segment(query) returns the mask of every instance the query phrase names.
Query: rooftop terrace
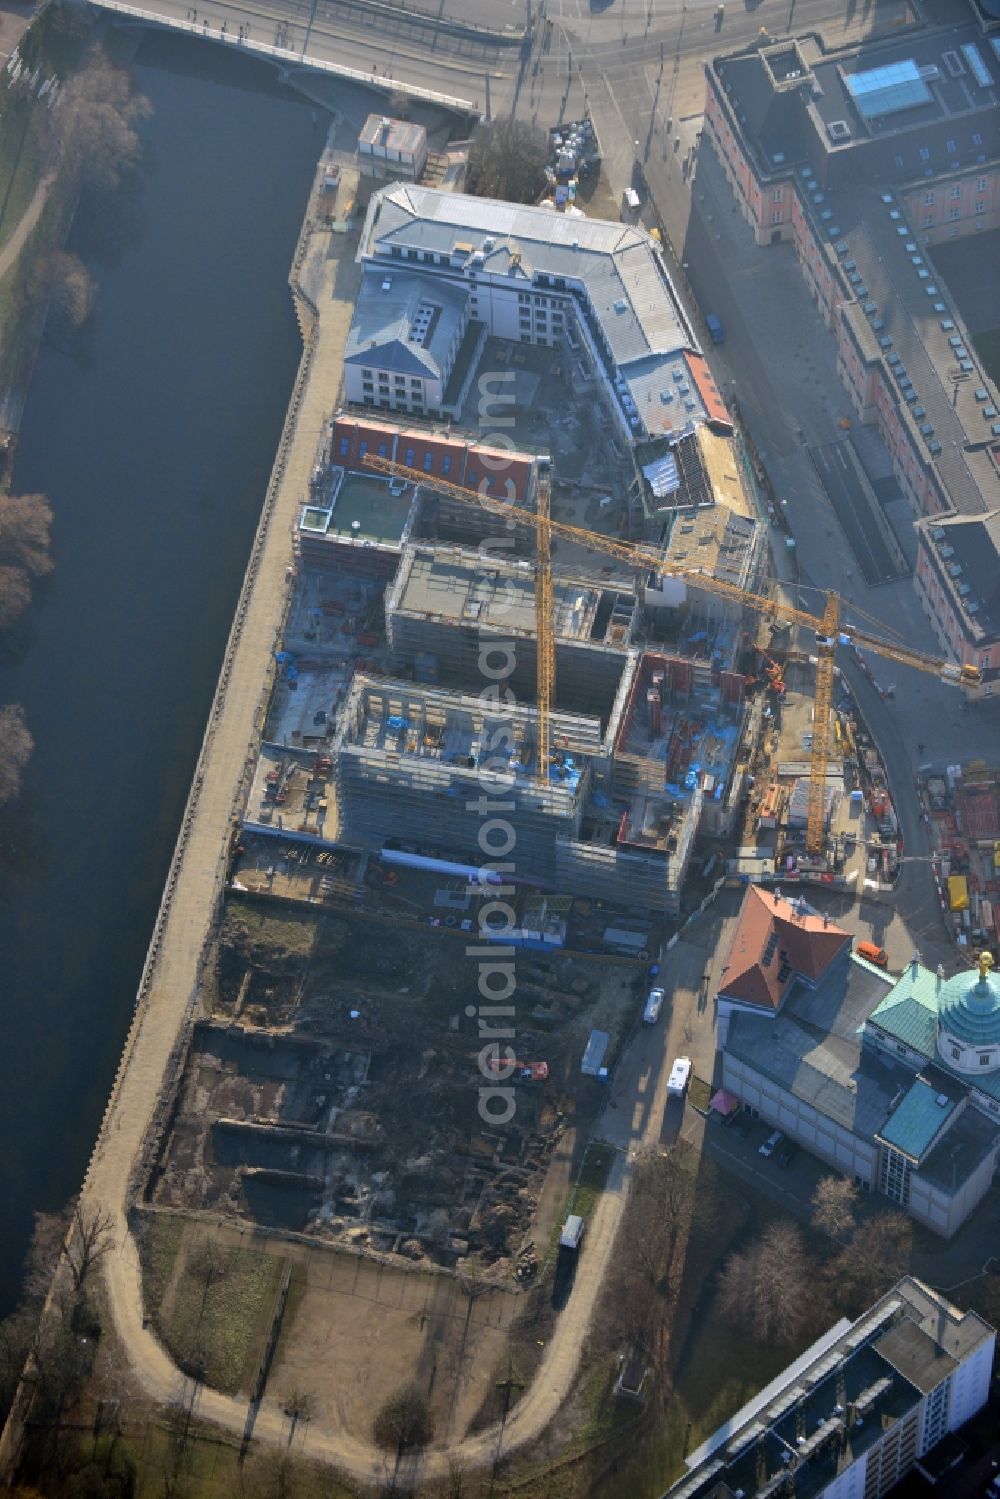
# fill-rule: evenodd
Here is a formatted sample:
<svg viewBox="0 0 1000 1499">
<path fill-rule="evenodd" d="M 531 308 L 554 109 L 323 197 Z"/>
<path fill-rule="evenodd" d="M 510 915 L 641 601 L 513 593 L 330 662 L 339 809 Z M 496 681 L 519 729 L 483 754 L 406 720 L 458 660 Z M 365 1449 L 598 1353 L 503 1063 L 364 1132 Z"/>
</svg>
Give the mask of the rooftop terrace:
<svg viewBox="0 0 1000 1499">
<path fill-rule="evenodd" d="M 311 502 L 304 507 L 300 519 L 300 529 L 304 534 L 354 541 L 362 545 L 398 545 L 407 531 L 413 502 L 413 487 L 408 484 L 391 487 L 388 480 L 335 468 L 324 492 L 314 494 Z"/>
</svg>

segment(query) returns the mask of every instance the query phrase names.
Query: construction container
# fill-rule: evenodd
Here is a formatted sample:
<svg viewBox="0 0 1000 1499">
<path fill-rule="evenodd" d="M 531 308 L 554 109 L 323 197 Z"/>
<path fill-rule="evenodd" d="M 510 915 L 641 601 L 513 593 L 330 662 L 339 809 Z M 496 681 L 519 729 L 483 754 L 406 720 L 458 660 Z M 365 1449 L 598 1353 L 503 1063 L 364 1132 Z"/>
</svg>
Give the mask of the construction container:
<svg viewBox="0 0 1000 1499">
<path fill-rule="evenodd" d="M 952 912 L 958 912 L 968 910 L 969 900 L 968 882 L 964 875 L 951 875 L 948 879 L 948 885 L 949 907 Z"/>
</svg>

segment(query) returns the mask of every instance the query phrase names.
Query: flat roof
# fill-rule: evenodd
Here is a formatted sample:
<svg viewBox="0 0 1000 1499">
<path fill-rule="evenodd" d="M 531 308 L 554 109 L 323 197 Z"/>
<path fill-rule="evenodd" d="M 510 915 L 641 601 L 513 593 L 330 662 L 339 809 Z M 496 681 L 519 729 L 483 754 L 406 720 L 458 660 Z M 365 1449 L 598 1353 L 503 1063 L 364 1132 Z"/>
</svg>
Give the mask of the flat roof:
<svg viewBox="0 0 1000 1499">
<path fill-rule="evenodd" d="M 497 562 L 458 548 L 415 544 L 406 548 L 397 578 L 387 598 L 387 610 L 444 620 L 478 629 L 491 629 L 503 634 L 535 636 L 535 573 L 533 561 Z M 629 630 L 622 620 L 615 627 L 611 620 L 618 600 L 635 605 L 624 590 L 596 587 L 591 583 L 556 576 L 553 582 L 555 634 L 562 640 L 627 649 Z"/>
<path fill-rule="evenodd" d="M 852 959 L 814 988 L 803 984 L 794 985 L 780 1014 L 757 1016 L 735 1012 L 730 1020 L 726 1050 L 864 1140 L 871 1142 L 887 1117 L 895 1096 L 912 1082 L 913 1070 L 872 1055 L 862 1044 L 862 1024 L 892 981 L 882 973 Z"/>
<path fill-rule="evenodd" d="M 413 499 L 413 489 L 408 484 L 403 495 L 392 495 L 387 481 L 374 475 L 346 473 L 337 492 L 327 534 L 343 537 L 359 536 L 390 543 L 399 541 L 406 525 Z"/>
<path fill-rule="evenodd" d="M 815 34 L 788 39 L 715 59 L 711 65 L 743 121 L 750 142 L 766 167 L 783 168 L 808 161 L 818 168 L 821 158 L 865 151 L 885 169 L 885 180 L 898 179 L 907 166 L 893 163 L 903 137 L 952 123 L 957 134 L 979 134 L 978 148 L 988 156 L 997 154 L 1000 136 L 993 99 L 1000 84 L 1000 60 L 978 26 L 971 20 L 961 26 L 904 28 L 895 35 L 827 50 Z"/>
<path fill-rule="evenodd" d="M 974 1313 L 963 1313 L 909 1275 L 853 1323 L 842 1320 L 685 1459 L 688 1473 L 668 1490 L 667 1499 L 706 1499 L 742 1492 L 750 1496 L 783 1492 L 789 1471 L 794 1471 L 796 1496 L 807 1499 L 828 1487 L 896 1422 L 919 1408 L 921 1398 L 957 1367 L 958 1363 L 996 1333 Z"/>
<path fill-rule="evenodd" d="M 961 615 L 969 636 L 980 645 L 989 644 L 1000 636 L 1000 507 L 980 516 L 925 517 L 917 522 L 933 562 L 940 586 L 947 592 L 953 608 Z"/>
<path fill-rule="evenodd" d="M 997 391 L 970 340 L 963 334 L 961 320 L 924 249 L 921 230 L 908 222 L 899 198 L 881 188 L 859 184 L 849 192 L 838 193 L 835 237 L 827 231 L 832 257 L 848 295 L 856 299 L 851 320 L 863 352 L 881 360 L 901 418 L 927 465 L 934 467 L 956 510 L 965 515 L 982 515 L 1000 483 L 1000 473 L 991 455 L 991 424 L 983 413 L 997 401 Z M 849 260 L 864 292 L 849 282 L 843 266 Z M 804 199 L 806 212 L 813 207 Z"/>
<path fill-rule="evenodd" d="M 377 145 L 404 154 L 417 155 L 426 141 L 427 133 L 425 127 L 414 122 L 401 120 L 397 118 L 371 113 L 367 117 L 358 137 L 359 142 L 371 146 Z"/>
</svg>

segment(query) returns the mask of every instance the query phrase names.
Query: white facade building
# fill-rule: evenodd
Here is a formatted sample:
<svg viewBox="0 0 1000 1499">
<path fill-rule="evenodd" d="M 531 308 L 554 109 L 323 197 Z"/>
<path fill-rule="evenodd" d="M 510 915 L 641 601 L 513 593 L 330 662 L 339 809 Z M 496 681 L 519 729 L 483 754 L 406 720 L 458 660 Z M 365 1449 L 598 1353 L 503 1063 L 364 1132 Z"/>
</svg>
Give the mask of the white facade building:
<svg viewBox="0 0 1000 1499">
<path fill-rule="evenodd" d="M 659 247 L 643 230 L 632 227 L 399 183 L 376 194 L 370 202 L 358 256 L 368 273 L 414 273 L 429 287 L 447 286 L 467 300 L 468 318 L 497 338 L 555 348 L 564 342 L 570 355 L 586 350 L 622 439 L 632 442 L 681 432 L 706 421 L 731 431 L 728 414 L 671 282 Z"/>
<path fill-rule="evenodd" d="M 853 1324 L 844 1318 L 685 1460 L 688 1473 L 671 1487 L 664 1499 L 698 1499 L 737 1494 L 754 1499 L 784 1491 L 809 1494 L 812 1499 L 879 1499 L 915 1467 L 920 1468 L 945 1435 L 957 1430 L 983 1407 L 988 1397 L 995 1351 L 996 1331 L 973 1312 L 963 1313 L 918 1280 L 907 1277 Z"/>
</svg>

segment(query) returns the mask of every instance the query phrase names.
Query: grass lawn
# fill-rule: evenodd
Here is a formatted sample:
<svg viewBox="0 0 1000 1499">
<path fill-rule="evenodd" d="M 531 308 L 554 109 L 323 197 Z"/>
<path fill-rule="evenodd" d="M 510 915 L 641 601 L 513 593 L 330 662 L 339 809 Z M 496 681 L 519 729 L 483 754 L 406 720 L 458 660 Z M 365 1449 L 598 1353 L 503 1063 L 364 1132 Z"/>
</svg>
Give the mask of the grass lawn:
<svg viewBox="0 0 1000 1499">
<path fill-rule="evenodd" d="M 317 935 L 317 918 L 311 913 L 277 916 L 260 905 L 231 897 L 227 902 L 221 936 L 223 940 L 231 940 L 237 927 L 244 926 L 249 930 L 251 943 L 289 952 L 297 952 L 307 955 L 312 951 Z"/>
<path fill-rule="evenodd" d="M 207 1236 L 200 1224 L 163 1214 L 151 1215 L 142 1244 L 145 1306 L 173 1357 L 183 1364 L 198 1355 L 204 1358 L 206 1383 L 230 1393 L 249 1389 L 269 1326 L 283 1267 L 282 1258 L 251 1249 L 226 1246 L 222 1251 L 224 1274 L 208 1282 L 193 1258 Z"/>
<path fill-rule="evenodd" d="M 567 1214 L 577 1214 L 587 1219 L 593 1210 L 598 1198 L 605 1188 L 615 1152 L 612 1147 L 602 1142 L 591 1142 L 586 1149 L 577 1180 L 572 1191 L 562 1222 Z"/>
</svg>

